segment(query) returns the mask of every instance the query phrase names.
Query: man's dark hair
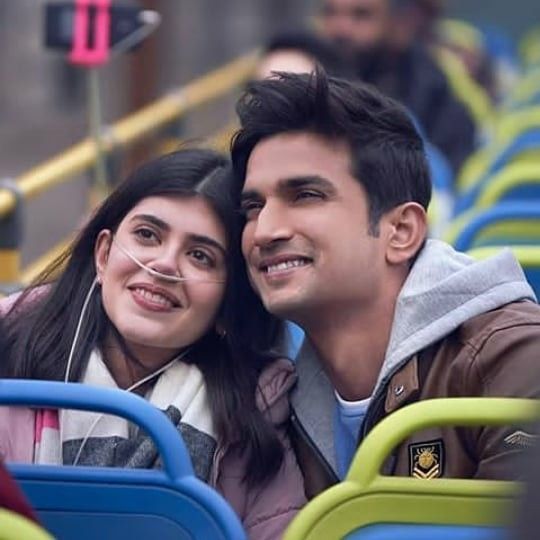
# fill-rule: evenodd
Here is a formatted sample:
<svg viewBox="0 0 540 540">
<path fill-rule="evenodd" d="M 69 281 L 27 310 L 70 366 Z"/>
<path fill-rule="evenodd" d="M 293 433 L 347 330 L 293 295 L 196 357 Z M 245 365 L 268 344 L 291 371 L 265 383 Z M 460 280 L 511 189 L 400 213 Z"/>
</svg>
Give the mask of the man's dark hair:
<svg viewBox="0 0 540 540">
<path fill-rule="evenodd" d="M 365 84 L 329 77 L 319 69 L 310 75 L 302 74 L 280 73 L 279 77 L 250 83 L 237 105 L 241 126 L 233 139 L 231 151 L 238 195 L 244 184 L 248 159 L 255 146 L 262 140 L 275 135 L 294 132 L 310 132 L 332 140 L 342 140 L 350 146 L 353 176 L 361 183 L 367 194 L 369 205 L 369 215 L 372 232 L 376 235 L 379 218 L 389 210 L 405 202 L 417 202 L 426 210 L 431 197 L 431 182 L 422 139 L 416 130 L 408 113 L 398 103 Z"/>
</svg>

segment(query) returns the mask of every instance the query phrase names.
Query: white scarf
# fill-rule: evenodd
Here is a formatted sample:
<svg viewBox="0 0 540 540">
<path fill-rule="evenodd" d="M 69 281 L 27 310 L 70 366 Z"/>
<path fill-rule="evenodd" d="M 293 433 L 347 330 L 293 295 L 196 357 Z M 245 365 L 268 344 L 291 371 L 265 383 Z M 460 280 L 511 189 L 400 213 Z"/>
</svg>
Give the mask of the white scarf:
<svg viewBox="0 0 540 540">
<path fill-rule="evenodd" d="M 123 418 L 88 411 L 66 410 L 61 413 L 62 430 L 57 419 L 55 423 L 53 411 L 40 411 L 36 423 L 36 437 L 35 462 L 51 464 L 74 464 L 96 466 L 112 466 L 150 468 L 159 466 L 157 451 L 147 436 Z M 206 387 L 202 373 L 196 366 L 177 360 L 161 374 L 145 396 L 148 401 L 166 413 L 182 435 L 191 457 L 196 474 L 204 480 L 208 478 L 216 445 L 216 435 L 209 407 Z M 81 382 L 90 385 L 109 388 L 118 388 L 98 350 L 93 350 Z M 62 435 L 63 459 L 60 459 L 60 431 Z"/>
</svg>

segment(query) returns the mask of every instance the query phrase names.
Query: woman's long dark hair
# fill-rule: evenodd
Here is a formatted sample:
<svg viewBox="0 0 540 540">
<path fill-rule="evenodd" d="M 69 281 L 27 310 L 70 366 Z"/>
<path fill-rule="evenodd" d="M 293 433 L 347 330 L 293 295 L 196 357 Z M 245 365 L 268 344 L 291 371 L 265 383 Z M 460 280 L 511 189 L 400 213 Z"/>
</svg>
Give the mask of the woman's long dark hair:
<svg viewBox="0 0 540 540">
<path fill-rule="evenodd" d="M 0 376 L 64 381 L 68 356 L 85 298 L 95 278 L 94 249 L 98 235 L 103 229 L 116 230 L 127 213 L 145 197 L 168 195 L 190 197 L 201 196 L 208 202 L 221 220 L 228 236 L 227 283 L 224 300 L 219 315 L 219 321 L 226 333 L 224 338 L 219 336 L 213 326 L 192 348 L 188 359 L 202 370 L 207 385 L 210 404 L 218 435 L 225 444 L 237 443 L 249 458 L 245 481 L 252 485 L 266 481 L 279 470 L 283 457 L 283 449 L 272 427 L 264 420 L 255 403 L 255 394 L 260 371 L 274 358 L 269 352 L 281 333 L 281 324 L 266 312 L 249 285 L 240 250 L 240 234 L 238 214 L 230 194 L 230 169 L 226 158 L 210 150 L 184 149 L 153 160 L 138 169 L 109 196 L 82 230 L 68 252 L 47 269 L 33 286 L 24 292 L 6 318 L 10 348 L 9 359 L 0 366 Z M 73 359 L 69 380 L 80 381 L 92 350 L 102 345 L 109 330 L 118 336 L 103 308 L 100 289 L 96 288 L 92 295 Z M 56 282 L 36 300 L 31 298 L 36 286 L 48 282 L 64 264 L 64 269 Z"/>
</svg>

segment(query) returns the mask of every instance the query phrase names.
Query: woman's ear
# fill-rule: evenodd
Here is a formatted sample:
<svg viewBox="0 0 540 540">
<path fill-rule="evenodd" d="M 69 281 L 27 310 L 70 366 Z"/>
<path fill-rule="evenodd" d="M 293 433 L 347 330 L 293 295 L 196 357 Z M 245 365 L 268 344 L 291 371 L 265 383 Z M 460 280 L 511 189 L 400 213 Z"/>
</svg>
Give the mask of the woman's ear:
<svg viewBox="0 0 540 540">
<path fill-rule="evenodd" d="M 418 252 L 425 240 L 427 233 L 427 220 L 426 213 L 423 207 L 417 203 L 409 202 L 398 206 L 388 213 L 387 218 L 390 226 L 388 239 L 386 247 L 386 259 L 389 264 L 398 265 L 410 261 Z"/>
<path fill-rule="evenodd" d="M 102 283 L 104 272 L 107 264 L 112 238 L 112 234 L 110 230 L 102 230 L 98 236 L 95 244 L 94 257 L 96 272 L 96 278 L 98 283 Z"/>
</svg>

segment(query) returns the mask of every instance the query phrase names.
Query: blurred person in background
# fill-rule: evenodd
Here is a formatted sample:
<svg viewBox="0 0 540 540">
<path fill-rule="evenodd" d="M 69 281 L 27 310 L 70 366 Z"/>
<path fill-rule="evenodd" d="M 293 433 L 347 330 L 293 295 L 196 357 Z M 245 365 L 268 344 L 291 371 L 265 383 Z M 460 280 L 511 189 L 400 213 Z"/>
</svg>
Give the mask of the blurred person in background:
<svg viewBox="0 0 540 540">
<path fill-rule="evenodd" d="M 496 84 L 493 60 L 485 49 L 483 36 L 481 31 L 465 21 L 444 19 L 446 4 L 445 0 L 407 0 L 403 2 L 398 15 L 395 20 L 393 36 L 401 43 L 409 43 L 416 42 L 424 44 L 436 55 L 437 51 L 441 49 L 450 52 L 460 61 L 474 81 L 482 87 L 493 100 L 496 94 Z"/>
<path fill-rule="evenodd" d="M 453 95 L 445 76 L 432 58 L 425 45 L 417 40 L 415 34 L 429 26 L 427 22 L 412 24 L 401 24 L 400 20 L 405 10 L 410 9 L 411 0 L 322 0 L 318 27 L 322 35 L 335 44 L 356 77 L 375 86 L 383 92 L 404 104 L 411 112 L 423 128 L 429 140 L 445 154 L 456 173 L 475 147 L 476 134 L 475 126 L 467 110 Z M 409 15 L 410 20 L 417 20 L 415 16 Z"/>
<path fill-rule="evenodd" d="M 255 79 L 263 79 L 270 76 L 275 72 L 311 73 L 319 63 L 329 74 L 344 75 L 345 65 L 333 44 L 312 32 L 305 30 L 296 31 L 286 31 L 275 34 L 265 46 L 255 73 Z"/>
</svg>

